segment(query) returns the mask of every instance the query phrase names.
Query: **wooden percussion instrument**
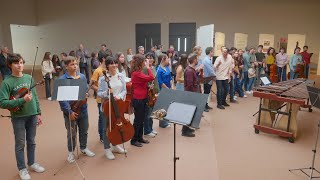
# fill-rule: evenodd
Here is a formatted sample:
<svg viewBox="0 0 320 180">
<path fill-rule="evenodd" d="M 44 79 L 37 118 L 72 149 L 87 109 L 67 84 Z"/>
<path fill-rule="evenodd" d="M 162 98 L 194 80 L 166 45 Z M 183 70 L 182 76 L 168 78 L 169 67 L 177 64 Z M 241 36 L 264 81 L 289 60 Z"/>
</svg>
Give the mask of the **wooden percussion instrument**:
<svg viewBox="0 0 320 180">
<path fill-rule="evenodd" d="M 315 82 L 308 80 L 299 78 L 287 81 L 284 81 L 267 86 L 261 86 L 254 89 L 253 96 L 260 98 L 260 103 L 259 107 L 258 116 L 256 120 L 256 124 L 254 126 L 256 135 L 261 131 L 267 133 L 280 135 L 279 136 L 288 138 L 292 144 L 297 136 L 297 114 L 300 109 L 300 107 L 309 108 L 309 112 L 312 112 L 311 106 L 307 104 L 309 104 L 309 98 L 307 89 L 306 85 L 313 85 Z"/>
</svg>

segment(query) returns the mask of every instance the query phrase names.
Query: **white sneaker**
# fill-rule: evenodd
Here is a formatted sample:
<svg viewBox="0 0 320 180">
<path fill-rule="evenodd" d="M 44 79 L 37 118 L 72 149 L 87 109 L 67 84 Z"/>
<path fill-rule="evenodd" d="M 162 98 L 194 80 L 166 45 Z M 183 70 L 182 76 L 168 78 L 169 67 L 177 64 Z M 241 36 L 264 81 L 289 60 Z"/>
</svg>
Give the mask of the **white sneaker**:
<svg viewBox="0 0 320 180">
<path fill-rule="evenodd" d="M 250 91 L 247 91 L 244 93 L 249 94 L 250 94 Z"/>
<path fill-rule="evenodd" d="M 169 124 L 164 128 L 170 128 L 172 126 Z"/>
<path fill-rule="evenodd" d="M 34 163 L 34 164 L 30 166 L 30 170 L 31 169 L 36 172 L 39 173 L 41 173 L 45 171 L 45 168 L 38 164 L 39 163 Z"/>
<path fill-rule="evenodd" d="M 82 150 L 79 150 L 84 154 L 90 157 L 96 156 L 95 155 L 95 153 L 94 153 L 87 148 L 86 148 Z"/>
<path fill-rule="evenodd" d="M 237 95 L 236 97 L 235 95 L 233 99 L 236 100 L 237 99 Z"/>
<path fill-rule="evenodd" d="M 151 132 L 151 133 L 144 135 L 147 137 L 154 138 L 156 135 Z"/>
<path fill-rule="evenodd" d="M 73 154 L 73 152 L 69 152 L 67 160 L 70 164 L 71 163 L 75 162 L 74 152 Z"/>
<path fill-rule="evenodd" d="M 249 96 L 245 95 L 242 97 L 246 98 Z"/>
<path fill-rule="evenodd" d="M 21 179 L 22 180 L 30 180 L 31 178 L 26 168 L 24 169 L 23 169 L 19 171 L 19 175 Z"/>
<path fill-rule="evenodd" d="M 119 145 L 115 145 L 117 146 L 112 146 L 112 152 L 119 153 L 120 154 L 124 154 L 128 152 Z"/>
<path fill-rule="evenodd" d="M 51 97 L 47 98 L 47 99 L 51 101 L 53 99 Z"/>
<path fill-rule="evenodd" d="M 110 147 L 109 149 L 105 149 L 105 156 L 110 160 L 114 160 L 115 158 L 115 157 L 112 152 Z"/>
<path fill-rule="evenodd" d="M 158 134 L 158 132 L 154 130 L 151 132 L 156 135 Z"/>
<path fill-rule="evenodd" d="M 251 89 L 250 94 L 253 94 L 253 91 Z"/>
</svg>

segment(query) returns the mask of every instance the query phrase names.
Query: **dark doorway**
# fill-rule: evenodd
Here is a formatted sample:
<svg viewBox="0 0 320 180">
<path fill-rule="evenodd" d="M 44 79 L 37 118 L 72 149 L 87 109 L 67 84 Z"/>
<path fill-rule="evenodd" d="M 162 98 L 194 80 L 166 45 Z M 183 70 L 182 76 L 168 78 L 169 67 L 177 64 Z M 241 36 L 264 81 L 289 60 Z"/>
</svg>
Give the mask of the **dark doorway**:
<svg viewBox="0 0 320 180">
<path fill-rule="evenodd" d="M 196 23 L 170 23 L 169 26 L 169 44 L 174 46 L 176 51 L 180 52 L 179 53 L 179 54 L 186 53 L 188 53 L 187 54 L 192 52 L 192 49 L 195 45 L 196 27 Z"/>
<path fill-rule="evenodd" d="M 162 44 L 161 43 L 161 27 L 160 23 L 154 23 L 152 24 L 136 24 L 136 53 L 137 51 L 139 46 L 143 46 L 145 49 L 145 53 L 150 51 L 150 48 L 153 46 Z"/>
</svg>

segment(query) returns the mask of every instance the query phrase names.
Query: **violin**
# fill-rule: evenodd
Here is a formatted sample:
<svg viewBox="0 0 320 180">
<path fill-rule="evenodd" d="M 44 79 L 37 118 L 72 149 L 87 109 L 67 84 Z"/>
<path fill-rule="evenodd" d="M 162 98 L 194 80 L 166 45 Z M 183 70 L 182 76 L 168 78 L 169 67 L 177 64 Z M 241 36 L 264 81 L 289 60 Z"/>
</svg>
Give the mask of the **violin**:
<svg viewBox="0 0 320 180">
<path fill-rule="evenodd" d="M 157 101 L 156 92 L 154 88 L 154 84 L 153 82 L 149 85 L 148 92 L 148 101 L 147 103 L 149 107 L 153 107 L 154 106 L 156 101 Z"/>
<path fill-rule="evenodd" d="M 124 117 L 124 114 L 128 106 L 126 102 L 122 100 L 115 100 L 113 95 L 114 94 L 109 91 L 109 98 L 103 102 L 102 107 L 103 107 L 103 111 L 107 118 L 108 117 L 109 117 L 109 121 L 108 136 L 110 142 L 114 145 L 123 144 L 128 141 L 131 140 L 134 134 L 134 128 L 130 121 Z M 106 73 L 106 71 L 102 71 L 108 86 L 110 88 L 108 89 L 112 89 L 110 85 L 110 80 Z"/>
<path fill-rule="evenodd" d="M 79 101 L 75 101 L 70 104 L 71 110 L 76 113 L 79 114 L 81 113 L 81 109 L 87 102 L 87 97 L 86 99 Z M 91 88 L 93 84 L 93 81 L 89 86 L 89 87 L 86 92 L 86 94 L 88 93 Z"/>
<path fill-rule="evenodd" d="M 44 80 L 42 80 L 40 81 L 29 88 L 26 88 L 24 87 L 20 89 L 19 90 L 15 95 L 11 95 L 9 99 L 9 100 L 13 100 L 18 99 L 23 97 L 28 93 L 35 87 L 38 85 L 42 85 L 44 84 Z M 13 108 L 9 108 L 8 110 L 11 112 L 16 112 L 22 109 L 20 108 L 22 107 L 17 107 Z"/>
</svg>

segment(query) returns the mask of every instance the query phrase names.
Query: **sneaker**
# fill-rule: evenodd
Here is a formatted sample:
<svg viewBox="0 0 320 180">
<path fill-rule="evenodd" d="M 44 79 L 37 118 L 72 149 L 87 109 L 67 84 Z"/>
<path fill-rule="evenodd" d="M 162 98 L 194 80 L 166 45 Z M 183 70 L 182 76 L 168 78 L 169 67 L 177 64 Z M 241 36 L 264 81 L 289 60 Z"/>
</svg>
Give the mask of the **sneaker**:
<svg viewBox="0 0 320 180">
<path fill-rule="evenodd" d="M 247 98 L 249 96 L 245 95 L 244 94 L 243 98 Z"/>
<path fill-rule="evenodd" d="M 250 94 L 253 94 L 253 91 L 251 89 Z"/>
<path fill-rule="evenodd" d="M 23 169 L 19 171 L 19 175 L 21 179 L 22 180 L 30 180 L 31 178 L 26 168 L 24 169 Z"/>
<path fill-rule="evenodd" d="M 250 94 L 250 91 L 245 91 L 246 94 Z"/>
<path fill-rule="evenodd" d="M 151 132 L 156 135 L 158 134 L 158 132 L 154 130 Z"/>
<path fill-rule="evenodd" d="M 154 138 L 156 135 L 151 132 L 151 133 L 145 135 L 145 136 L 150 138 Z"/>
<path fill-rule="evenodd" d="M 69 152 L 67 160 L 70 164 L 71 163 L 75 162 L 74 152 L 73 154 L 73 152 Z"/>
<path fill-rule="evenodd" d="M 170 128 L 172 126 L 169 124 L 165 127 L 163 128 Z"/>
<path fill-rule="evenodd" d="M 47 99 L 51 101 L 53 99 L 51 97 L 47 98 Z"/>
<path fill-rule="evenodd" d="M 231 102 L 229 103 L 236 103 L 237 101 L 233 99 L 229 101 Z"/>
<path fill-rule="evenodd" d="M 138 142 L 146 144 L 147 144 L 151 143 L 147 140 L 143 139 L 139 140 L 138 141 Z"/>
<path fill-rule="evenodd" d="M 237 96 L 234 96 L 233 100 L 236 100 L 237 98 Z"/>
<path fill-rule="evenodd" d="M 225 107 L 221 105 L 217 105 L 217 108 L 221 109 L 225 109 Z"/>
<path fill-rule="evenodd" d="M 131 145 L 138 147 L 142 147 L 143 145 L 143 144 L 137 141 L 133 142 L 131 142 Z"/>
<path fill-rule="evenodd" d="M 115 157 L 112 152 L 110 147 L 109 149 L 105 149 L 105 156 L 108 158 L 106 159 L 113 160 L 115 159 Z"/>
<path fill-rule="evenodd" d="M 120 154 L 124 154 L 128 152 L 119 145 L 115 145 L 117 146 L 112 146 L 111 150 L 112 148 L 112 152 L 119 153 Z"/>
<path fill-rule="evenodd" d="M 224 106 L 229 107 L 227 106 L 231 106 L 225 102 L 223 105 Z"/>
<path fill-rule="evenodd" d="M 204 107 L 209 110 L 212 109 L 213 109 L 213 108 L 207 105 Z"/>
<path fill-rule="evenodd" d="M 94 153 L 87 148 L 86 148 L 82 150 L 79 150 L 84 154 L 90 157 L 96 156 L 95 155 L 95 153 Z"/>
<path fill-rule="evenodd" d="M 44 168 L 40 165 L 38 163 L 34 163 L 34 164 L 30 166 L 30 169 L 38 173 L 41 173 L 45 171 L 45 168 Z"/>
<path fill-rule="evenodd" d="M 102 139 L 100 139 L 100 143 L 102 143 L 103 145 L 104 141 L 103 139 Z"/>
<path fill-rule="evenodd" d="M 182 132 L 182 136 L 189 137 L 195 137 L 195 134 L 189 131 L 185 131 L 187 132 Z"/>
</svg>

